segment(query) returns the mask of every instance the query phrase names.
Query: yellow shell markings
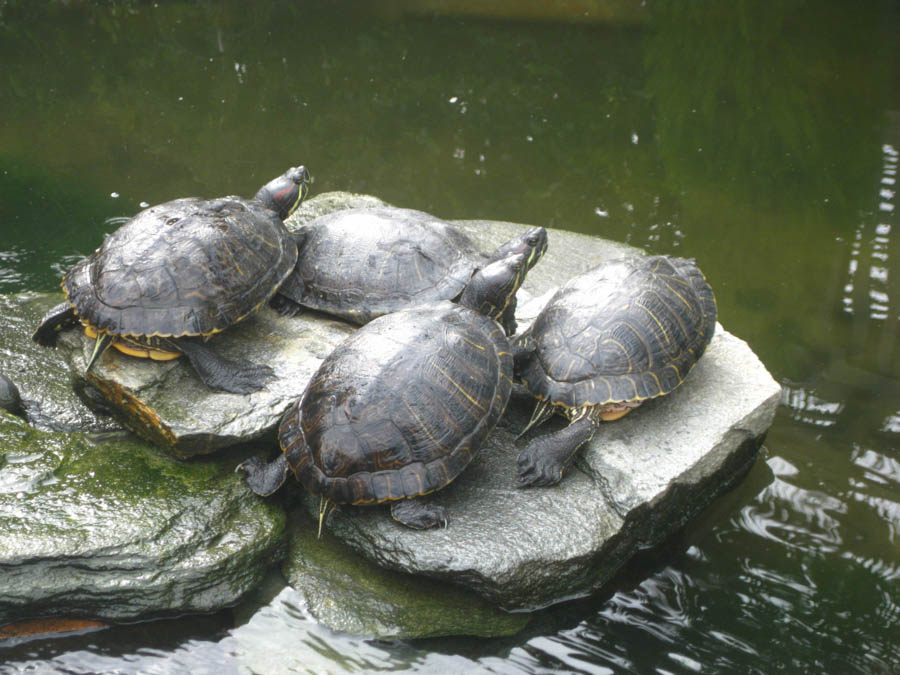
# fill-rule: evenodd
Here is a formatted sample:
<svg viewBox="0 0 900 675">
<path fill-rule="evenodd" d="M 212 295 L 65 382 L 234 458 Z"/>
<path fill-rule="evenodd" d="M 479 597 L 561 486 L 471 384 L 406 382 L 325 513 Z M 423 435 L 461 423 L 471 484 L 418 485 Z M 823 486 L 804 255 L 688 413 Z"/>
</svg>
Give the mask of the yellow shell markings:
<svg viewBox="0 0 900 675">
<path fill-rule="evenodd" d="M 627 373 L 633 372 L 633 362 L 631 356 L 625 347 L 620 341 L 609 337 L 602 340 L 598 343 L 598 347 L 603 344 L 611 343 L 620 349 L 625 359 L 627 359 L 628 365 Z"/>
<path fill-rule="evenodd" d="M 645 352 L 649 357 L 653 352 L 648 342 L 644 338 L 642 332 L 628 320 L 621 320 L 621 323 L 625 326 L 630 329 L 636 339 L 640 342 L 643 347 Z"/>
<path fill-rule="evenodd" d="M 692 310 L 695 308 L 691 304 L 677 289 L 672 287 L 669 278 L 661 278 L 660 281 L 677 297 L 684 303 L 687 308 Z M 689 283 L 680 279 L 675 280 L 682 286 L 690 288 Z"/>
<path fill-rule="evenodd" d="M 480 404 L 458 383 L 444 370 L 436 364 L 432 365 L 439 372 L 469 401 L 480 410 L 484 410 L 484 407 Z"/>
<path fill-rule="evenodd" d="M 649 316 L 659 329 L 659 333 L 663 336 L 666 344 L 671 344 L 671 340 L 667 330 L 663 324 L 652 310 L 640 303 L 635 303 L 635 307 Z"/>
<path fill-rule="evenodd" d="M 424 432 L 432 442 L 432 443 L 443 451 L 447 450 L 442 446 L 429 428 L 405 398 L 404 399 L 404 405 L 410 413 L 415 419 L 418 425 Z"/>
<path fill-rule="evenodd" d="M 481 351 L 485 351 L 485 347 L 481 344 L 477 343 L 458 333 L 451 333 L 447 337 L 458 339 L 465 342 L 471 346 Z"/>
</svg>

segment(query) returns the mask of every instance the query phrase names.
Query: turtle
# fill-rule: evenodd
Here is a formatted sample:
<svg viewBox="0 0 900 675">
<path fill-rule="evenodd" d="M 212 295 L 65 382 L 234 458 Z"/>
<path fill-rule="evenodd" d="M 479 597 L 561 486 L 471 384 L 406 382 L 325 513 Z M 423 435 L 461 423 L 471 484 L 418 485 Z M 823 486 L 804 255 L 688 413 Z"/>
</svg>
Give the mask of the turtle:
<svg viewBox="0 0 900 675">
<path fill-rule="evenodd" d="M 21 414 L 22 403 L 18 388 L 13 381 L 4 374 L 0 372 L 0 409 L 4 410 L 12 414 Z"/>
<path fill-rule="evenodd" d="M 355 324 L 362 325 L 381 315 L 403 308 L 438 300 L 457 298 L 477 268 L 517 252 L 527 253 L 529 268 L 540 258 L 547 246 L 547 233 L 543 227 L 532 228 L 512 238 L 488 256 L 482 253 L 458 227 L 422 211 L 387 206 L 342 209 L 316 218 L 295 232 L 299 253 L 295 272 L 286 280 L 273 303 L 282 314 L 297 314 L 303 307 L 328 313 Z M 513 301 L 501 320 L 509 336 L 515 332 L 515 305 Z"/>
<path fill-rule="evenodd" d="M 397 311 L 372 320 L 346 339 L 323 361 L 310 380 L 301 398 L 289 407 L 279 424 L 279 442 L 283 454 L 268 464 L 253 456 L 238 465 L 252 491 L 265 497 L 281 487 L 290 470 L 311 494 L 320 496 L 319 531 L 330 504 L 368 505 L 389 502 L 392 517 L 409 528 L 424 529 L 446 524 L 445 508 L 420 498 L 446 486 L 464 470 L 505 411 L 512 390 L 513 363 L 508 338 L 498 321 L 527 273 L 527 255 L 518 253 L 488 264 L 475 273 L 457 303 L 441 300 Z"/>
<path fill-rule="evenodd" d="M 211 388 L 244 395 L 261 389 L 273 371 L 267 366 L 223 358 L 205 343 L 206 339 L 253 314 L 269 300 L 296 265 L 297 247 L 283 222 L 307 194 L 310 178 L 305 166 L 293 167 L 262 187 L 251 201 L 232 196 L 206 200 L 193 197 L 178 199 L 144 209 L 108 236 L 96 251 L 72 267 L 61 281 L 66 300 L 49 311 L 33 335 L 34 342 L 53 347 L 59 332 L 83 323 L 85 333 L 96 342 L 85 369 L 86 373 L 109 345 L 128 355 L 164 361 L 185 355 L 203 382 Z"/>
<path fill-rule="evenodd" d="M 617 420 L 649 399 L 669 394 L 682 383 L 708 346 L 716 327 L 716 303 L 713 291 L 693 259 L 664 256 L 631 256 L 607 262 L 571 279 L 554 294 L 529 328 L 513 339 L 515 377 L 537 400 L 533 415 L 519 437 L 559 412 L 570 420 L 567 427 L 532 439 L 517 458 L 519 486 L 546 486 L 558 483 L 580 447 L 592 438 L 601 421 Z"/>
</svg>

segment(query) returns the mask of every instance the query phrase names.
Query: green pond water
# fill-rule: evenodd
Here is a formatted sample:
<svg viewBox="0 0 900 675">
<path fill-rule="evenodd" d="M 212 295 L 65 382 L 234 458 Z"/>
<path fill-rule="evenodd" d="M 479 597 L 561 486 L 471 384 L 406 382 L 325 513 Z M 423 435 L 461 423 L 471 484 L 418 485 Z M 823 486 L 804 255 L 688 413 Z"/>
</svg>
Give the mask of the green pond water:
<svg viewBox="0 0 900 675">
<path fill-rule="evenodd" d="M 538 612 L 524 632 L 512 638 L 374 642 L 330 632 L 288 599 L 243 606 L 212 616 L 119 627 L 72 637 L 0 647 L 0 672 L 247 672 L 247 663 L 268 663 L 264 672 L 422 671 L 426 672 L 889 673 L 900 663 L 900 255 L 896 195 L 900 129 L 900 9 L 892 2 L 682 2 L 390 1 L 358 2 L 0 2 L 0 293 L 56 289 L 61 272 L 99 245 L 112 217 L 131 216 L 143 206 L 186 195 L 252 194 L 261 183 L 292 165 L 304 162 L 315 176 L 314 193 L 337 189 L 363 192 L 444 217 L 512 220 L 601 235 L 655 252 L 696 257 L 717 293 L 721 324 L 750 344 L 784 388 L 784 398 L 759 459 L 744 481 L 666 545 L 639 557 L 603 594 Z"/>
</svg>

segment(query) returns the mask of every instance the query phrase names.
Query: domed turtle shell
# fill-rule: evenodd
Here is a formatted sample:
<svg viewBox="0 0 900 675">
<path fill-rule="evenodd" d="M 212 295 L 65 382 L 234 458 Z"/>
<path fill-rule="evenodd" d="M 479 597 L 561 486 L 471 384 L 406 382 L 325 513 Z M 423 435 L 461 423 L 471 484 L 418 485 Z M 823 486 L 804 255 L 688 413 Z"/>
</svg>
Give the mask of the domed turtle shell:
<svg viewBox="0 0 900 675">
<path fill-rule="evenodd" d="M 534 351 L 531 357 L 517 362 L 517 375 L 537 398 L 568 408 L 638 402 L 672 392 L 684 379 L 705 350 L 714 332 L 716 320 L 716 304 L 712 290 L 693 260 L 658 256 L 626 258 L 606 263 L 572 279 L 555 294 L 520 340 L 521 344 L 533 344 Z"/>
<path fill-rule="evenodd" d="M 365 325 L 327 357 L 312 378 L 302 398 L 292 406 L 280 425 L 280 444 L 294 474 L 308 490 L 338 503 L 370 504 L 403 499 L 431 493 L 450 483 L 467 465 L 505 410 L 511 392 L 512 364 L 508 341 L 497 322 L 471 309 L 444 301 L 386 315 Z"/>
<path fill-rule="evenodd" d="M 236 323 L 266 302 L 291 272 L 296 261 L 296 245 L 277 214 L 258 201 L 227 197 L 210 200 L 189 197 L 168 202 L 143 210 L 109 236 L 95 252 L 74 266 L 63 280 L 63 291 L 82 321 L 99 332 L 114 335 L 172 337 L 211 335 Z"/>
<path fill-rule="evenodd" d="M 458 296 L 476 268 L 484 264 L 487 257 L 475 247 L 465 234 L 451 224 L 421 211 L 386 206 L 340 210 L 320 217 L 307 224 L 296 234 L 300 251 L 294 280 L 301 282 L 292 290 L 290 278 L 280 293 L 290 297 L 299 305 L 331 314 L 360 325 L 380 316 L 403 308 Z"/>
<path fill-rule="evenodd" d="M 627 258 L 606 263 L 570 280 L 559 290 L 515 344 L 516 375 L 539 401 L 524 433 L 559 410 L 569 418 L 569 426 L 532 439 L 518 457 L 517 464 L 520 485 L 548 486 L 559 482 L 578 449 L 592 438 L 601 421 L 615 420 L 648 399 L 670 393 L 679 386 L 705 350 L 713 335 L 717 315 L 714 294 L 693 260 L 658 256 Z"/>
</svg>

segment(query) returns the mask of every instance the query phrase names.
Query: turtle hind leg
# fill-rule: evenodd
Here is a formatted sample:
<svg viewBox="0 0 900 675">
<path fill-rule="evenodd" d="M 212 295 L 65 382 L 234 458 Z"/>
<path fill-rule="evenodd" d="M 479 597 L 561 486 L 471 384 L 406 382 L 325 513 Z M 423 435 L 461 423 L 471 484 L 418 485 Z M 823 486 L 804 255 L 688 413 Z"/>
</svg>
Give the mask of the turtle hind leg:
<svg viewBox="0 0 900 675">
<path fill-rule="evenodd" d="M 293 317 L 303 314 L 303 306 L 287 295 L 277 292 L 268 303 L 280 316 Z"/>
<path fill-rule="evenodd" d="M 418 498 L 409 498 L 395 501 L 391 503 L 391 516 L 400 523 L 414 529 L 427 529 L 435 527 L 447 527 L 446 510 L 442 507 Z"/>
<path fill-rule="evenodd" d="M 542 435 L 531 441 L 518 457 L 517 464 L 520 487 L 555 485 L 560 481 L 573 460 L 576 452 L 581 446 L 592 438 L 596 429 L 597 423 L 590 414 L 584 414 L 564 428 L 558 431 Z"/>
<path fill-rule="evenodd" d="M 256 457 L 252 457 L 242 462 L 235 468 L 235 472 L 244 474 L 245 482 L 254 493 L 260 496 L 269 496 L 279 489 L 286 480 L 289 470 L 289 466 L 285 454 L 280 454 L 273 462 L 266 463 Z"/>
<path fill-rule="evenodd" d="M 274 376 L 274 371 L 269 366 L 254 364 L 244 360 L 230 360 L 219 355 L 202 341 L 190 338 L 179 338 L 170 342 L 173 347 L 185 354 L 203 382 L 212 389 L 221 390 L 237 394 L 248 394 L 262 389 L 270 378 Z"/>
<path fill-rule="evenodd" d="M 40 324 L 33 334 L 32 339 L 34 342 L 43 346 L 55 346 L 57 340 L 58 334 L 62 331 L 77 325 L 78 321 L 74 307 L 65 301 L 50 309 L 42 319 Z"/>
</svg>

